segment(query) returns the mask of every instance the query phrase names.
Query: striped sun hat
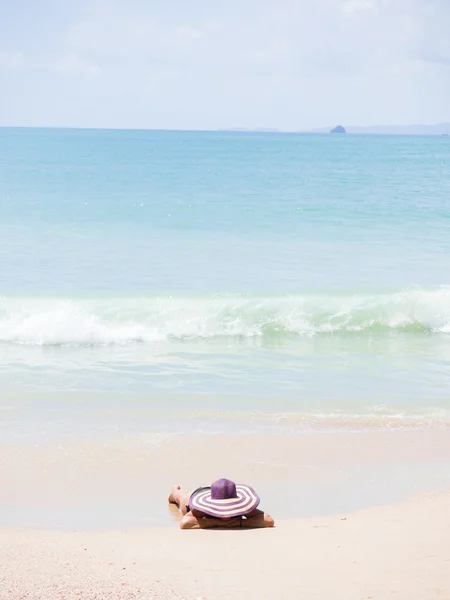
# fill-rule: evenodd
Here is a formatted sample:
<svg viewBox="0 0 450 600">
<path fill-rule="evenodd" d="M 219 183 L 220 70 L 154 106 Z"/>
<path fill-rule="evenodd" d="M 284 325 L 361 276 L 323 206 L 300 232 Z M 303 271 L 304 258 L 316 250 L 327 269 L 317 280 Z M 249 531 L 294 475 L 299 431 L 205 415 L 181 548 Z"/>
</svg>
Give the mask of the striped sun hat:
<svg viewBox="0 0 450 600">
<path fill-rule="evenodd" d="M 236 484 L 230 480 L 222 478 L 212 483 L 210 487 L 205 487 L 199 488 L 193 492 L 189 500 L 189 505 L 191 509 L 196 509 L 210 516 L 221 518 L 231 518 L 246 515 L 255 509 L 260 504 L 260 499 L 254 490 L 249 486 L 241 484 Z"/>
</svg>

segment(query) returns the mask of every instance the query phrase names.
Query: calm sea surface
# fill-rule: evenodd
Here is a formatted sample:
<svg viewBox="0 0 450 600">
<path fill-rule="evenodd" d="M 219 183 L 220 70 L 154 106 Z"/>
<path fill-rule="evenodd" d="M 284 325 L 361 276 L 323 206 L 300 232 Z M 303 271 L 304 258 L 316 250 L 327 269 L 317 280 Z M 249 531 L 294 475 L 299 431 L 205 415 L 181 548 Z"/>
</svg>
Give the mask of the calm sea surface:
<svg viewBox="0 0 450 600">
<path fill-rule="evenodd" d="M 262 431 L 450 425 L 450 141 L 444 137 L 336 136 L 329 135 L 24 129 L 0 129 L 0 435 L 2 439 L 45 438 L 54 434 L 209 431 Z"/>
</svg>

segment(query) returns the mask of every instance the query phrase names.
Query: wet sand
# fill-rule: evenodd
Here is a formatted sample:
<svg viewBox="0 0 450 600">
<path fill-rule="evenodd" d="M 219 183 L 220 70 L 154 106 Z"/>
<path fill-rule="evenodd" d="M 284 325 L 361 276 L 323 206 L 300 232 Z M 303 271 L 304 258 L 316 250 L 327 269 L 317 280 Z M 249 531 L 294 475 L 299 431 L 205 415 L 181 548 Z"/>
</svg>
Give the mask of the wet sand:
<svg viewBox="0 0 450 600">
<path fill-rule="evenodd" d="M 450 462 L 450 437 L 447 430 L 425 430 L 282 436 L 158 436 L 67 441 L 45 445 L 12 444 L 0 446 L 0 546 L 1 550 L 0 595 L 1 600 L 145 598 L 272 599 L 323 598 L 349 600 L 396 598 L 411 600 L 429 598 L 450 599 Z M 277 520 L 274 530 L 236 531 L 180 531 L 176 512 L 167 503 L 167 492 L 174 482 L 189 489 L 223 476 L 254 485 L 262 497 L 262 507 Z"/>
<path fill-rule="evenodd" d="M 447 430 L 437 430 L 297 435 L 199 435 L 159 436 L 93 439 L 73 439 L 45 445 L 28 444 L 0 445 L 0 525 L 89 529 L 103 529 L 166 525 L 171 521 L 165 500 L 172 485 L 176 482 L 189 490 L 223 477 L 250 484 L 259 491 L 265 508 L 279 518 L 293 518 L 329 514 L 398 501 L 412 493 L 450 487 L 450 437 Z"/>
</svg>

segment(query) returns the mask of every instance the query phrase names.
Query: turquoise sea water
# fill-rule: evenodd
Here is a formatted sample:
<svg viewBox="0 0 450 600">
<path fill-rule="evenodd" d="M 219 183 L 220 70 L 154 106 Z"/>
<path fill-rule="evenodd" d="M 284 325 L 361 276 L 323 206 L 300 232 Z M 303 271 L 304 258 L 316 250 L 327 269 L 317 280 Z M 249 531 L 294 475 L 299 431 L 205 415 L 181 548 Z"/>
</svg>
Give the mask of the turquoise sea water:
<svg viewBox="0 0 450 600">
<path fill-rule="evenodd" d="M 191 431 L 257 431 L 450 425 L 450 142 L 444 137 L 345 136 L 245 133 L 0 129 L 0 427 L 3 436 L 46 436 L 52 433 Z"/>
</svg>

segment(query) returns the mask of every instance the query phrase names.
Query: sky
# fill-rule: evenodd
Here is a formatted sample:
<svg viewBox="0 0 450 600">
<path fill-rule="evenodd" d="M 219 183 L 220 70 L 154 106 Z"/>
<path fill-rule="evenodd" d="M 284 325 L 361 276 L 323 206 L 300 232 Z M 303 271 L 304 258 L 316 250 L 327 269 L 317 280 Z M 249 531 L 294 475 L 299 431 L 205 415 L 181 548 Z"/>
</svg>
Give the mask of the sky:
<svg viewBox="0 0 450 600">
<path fill-rule="evenodd" d="M 0 126 L 38 126 L 185 129 L 245 128 L 270 127 L 286 130 L 304 130 L 331 125 L 385 125 L 430 124 L 450 121 L 450 0 L 226 0 L 76 0 L 0 0 Z"/>
</svg>

